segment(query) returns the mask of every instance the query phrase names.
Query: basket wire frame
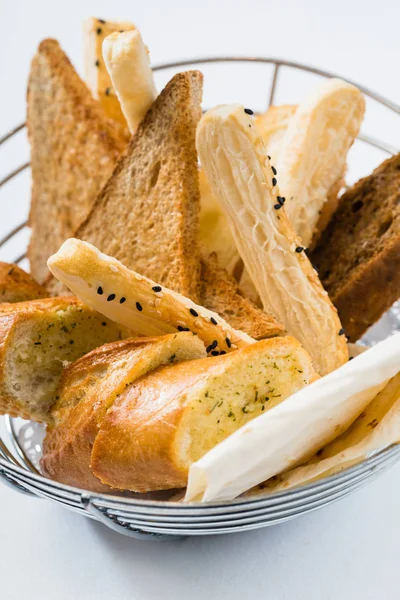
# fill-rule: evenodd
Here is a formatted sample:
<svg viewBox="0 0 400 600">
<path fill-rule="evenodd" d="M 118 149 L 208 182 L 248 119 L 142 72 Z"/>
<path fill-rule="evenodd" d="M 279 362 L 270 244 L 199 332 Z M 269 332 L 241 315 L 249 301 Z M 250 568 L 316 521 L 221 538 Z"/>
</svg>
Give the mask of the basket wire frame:
<svg viewBox="0 0 400 600">
<path fill-rule="evenodd" d="M 361 487 L 387 470 L 399 460 L 400 446 L 394 446 L 375 453 L 366 460 L 337 474 L 308 485 L 275 494 L 239 498 L 234 501 L 204 504 L 157 501 L 139 497 L 129 497 L 92 493 L 52 481 L 42 476 L 29 457 L 24 445 L 20 443 L 15 419 L 5 416 L 4 420 L 7 436 L 7 443 L 0 437 L 0 478 L 6 484 L 24 494 L 34 497 L 47 498 L 98 521 L 118 532 L 134 538 L 162 540 L 190 535 L 210 535 L 255 529 L 279 523 L 310 512 L 327 505 Z M 298 63 L 275 58 L 231 56 L 198 58 L 160 64 L 152 68 L 156 71 L 216 63 L 249 63 L 273 66 L 267 106 L 274 104 L 282 69 L 287 68 L 311 73 L 326 78 L 339 77 L 333 73 Z M 400 106 L 367 88 L 347 79 L 356 86 L 367 96 L 397 115 L 400 115 Z M 398 152 L 397 148 L 384 141 L 361 132 L 358 139 L 390 156 Z M 29 224 L 24 220 L 0 239 L 0 248 L 12 239 Z M 29 162 L 25 162 L 0 180 L 0 188 L 30 167 Z M 24 122 L 0 138 L 0 147 L 26 127 Z M 17 264 L 26 258 L 26 252 L 22 252 L 12 261 Z"/>
</svg>

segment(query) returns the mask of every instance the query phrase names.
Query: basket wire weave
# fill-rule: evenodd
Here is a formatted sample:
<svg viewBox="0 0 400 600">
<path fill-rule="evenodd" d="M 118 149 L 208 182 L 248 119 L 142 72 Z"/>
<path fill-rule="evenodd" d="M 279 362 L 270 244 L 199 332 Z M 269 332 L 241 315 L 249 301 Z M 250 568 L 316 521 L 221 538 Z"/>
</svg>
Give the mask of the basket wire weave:
<svg viewBox="0 0 400 600">
<path fill-rule="evenodd" d="M 400 458 L 400 446 L 394 446 L 376 453 L 361 463 L 320 481 L 284 492 L 249 498 L 242 497 L 230 502 L 202 504 L 184 504 L 163 500 L 150 500 L 139 495 L 132 497 L 92 493 L 55 482 L 42 476 L 37 467 L 37 457 L 40 452 L 40 444 L 29 449 L 29 435 L 24 440 L 20 433 L 30 431 L 31 439 L 35 440 L 39 428 L 36 424 L 26 425 L 19 429 L 17 420 L 4 416 L 6 435 L 5 441 L 0 437 L 0 479 L 19 492 L 35 497 L 48 498 L 70 509 L 95 519 L 122 534 L 141 539 L 167 539 L 179 536 L 220 534 L 259 528 L 297 517 L 327 505 L 361 487 L 388 469 Z M 273 58 L 232 56 L 228 57 L 207 57 L 162 64 L 153 67 L 154 72 L 212 63 L 250 63 L 272 67 L 268 103 L 268 107 L 274 103 L 282 70 L 289 69 L 307 72 L 325 78 L 338 77 L 332 73 L 297 63 Z M 399 152 L 392 144 L 362 132 L 358 137 L 362 142 L 389 155 Z M 400 106 L 367 88 L 355 83 L 364 94 L 395 115 L 400 115 Z M 0 239 L 0 249 L 27 226 L 27 220 L 17 225 Z M 29 168 L 29 162 L 25 162 L 0 180 L 0 188 Z M 22 123 L 0 139 L 0 147 L 24 129 L 26 123 Z M 396 330 L 400 321 L 400 309 L 396 308 L 392 315 L 392 325 Z M 12 261 L 17 264 L 26 259 L 26 252 L 22 252 Z"/>
</svg>

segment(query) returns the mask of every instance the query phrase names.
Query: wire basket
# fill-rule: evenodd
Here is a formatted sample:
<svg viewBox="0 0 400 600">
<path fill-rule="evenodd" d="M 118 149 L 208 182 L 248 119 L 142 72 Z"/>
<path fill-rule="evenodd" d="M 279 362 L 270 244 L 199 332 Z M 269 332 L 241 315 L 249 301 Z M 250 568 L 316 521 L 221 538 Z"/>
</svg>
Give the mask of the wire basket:
<svg viewBox="0 0 400 600">
<path fill-rule="evenodd" d="M 179 536 L 220 534 L 248 530 L 273 525 L 310 512 L 327 505 L 361 487 L 384 472 L 400 458 L 400 446 L 393 446 L 374 454 L 361 463 L 315 483 L 277 494 L 266 494 L 251 498 L 241 497 L 233 501 L 204 504 L 193 503 L 185 504 L 170 500 L 171 493 L 161 493 L 150 496 L 135 494 L 96 494 L 52 481 L 42 476 L 38 470 L 44 429 L 41 425 L 5 416 L 4 421 L 5 436 L 0 438 L 0 479 L 17 491 L 35 497 L 47 498 L 79 513 L 90 517 L 125 535 L 143 539 L 166 539 Z M 159 65 L 153 68 L 161 84 L 182 67 L 202 67 L 214 89 L 209 94 L 206 87 L 206 104 L 211 105 L 232 100 L 238 101 L 259 111 L 265 110 L 265 97 L 268 104 L 292 102 L 297 93 L 302 96 L 311 79 L 336 77 L 332 73 L 292 62 L 272 58 L 252 57 L 213 57 L 187 60 Z M 367 173 L 384 158 L 398 151 L 390 139 L 399 123 L 400 106 L 358 84 L 354 84 L 366 95 L 368 107 L 379 124 L 378 135 L 361 132 L 349 156 L 349 176 L 354 179 Z M 0 251 L 3 260 L 25 265 L 27 236 L 21 240 L 19 234 L 27 229 L 27 221 L 23 221 L 15 225 L 0 239 Z M 368 334 L 362 341 L 368 345 L 400 330 L 400 308 L 398 302 Z M 0 179 L 0 189 L 30 167 L 27 160 Z M 21 124 L 0 139 L 0 146 L 15 139 L 26 124 Z M 383 140 L 382 131 L 385 125 L 388 132 Z M 4 221 L 9 221 L 8 214 L 3 214 Z M 1 193 L 7 195 L 8 185 Z M 249 103 L 249 94 L 255 102 Z"/>
</svg>

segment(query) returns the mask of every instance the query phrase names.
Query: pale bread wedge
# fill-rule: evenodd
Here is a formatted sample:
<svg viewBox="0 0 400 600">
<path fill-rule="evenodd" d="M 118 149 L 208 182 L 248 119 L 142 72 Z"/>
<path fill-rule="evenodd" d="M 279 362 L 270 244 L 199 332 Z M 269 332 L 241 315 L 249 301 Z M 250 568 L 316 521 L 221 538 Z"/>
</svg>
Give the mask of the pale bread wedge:
<svg viewBox="0 0 400 600">
<path fill-rule="evenodd" d="M 375 452 L 381 451 L 391 445 L 400 443 L 400 374 L 397 374 L 371 402 L 346 432 L 316 453 L 307 463 L 274 478 L 252 491 L 255 495 L 259 489 L 275 492 L 283 491 L 300 485 L 304 485 L 337 473 L 367 459 Z"/>
<path fill-rule="evenodd" d="M 0 413 L 45 422 L 51 421 L 50 409 L 56 400 L 56 390 L 63 367 L 100 345 L 132 335 L 130 331 L 111 321 L 84 305 L 75 298 L 47 298 L 32 301 L 0 305 Z"/>
<path fill-rule="evenodd" d="M 115 32 L 104 39 L 102 47 L 103 57 L 116 94 L 120 103 L 122 112 L 127 122 L 131 134 L 135 133 L 138 126 L 157 95 L 147 49 L 144 44 L 139 31 L 134 29 L 133 31 Z"/>
<path fill-rule="evenodd" d="M 89 243 L 74 239 L 68 239 L 57 253 L 48 260 L 49 268 L 55 277 L 72 290 L 77 297 L 112 320 L 133 330 L 139 334 L 149 336 L 163 335 L 181 330 L 190 330 L 202 339 L 209 353 L 228 352 L 255 342 L 253 338 L 242 332 L 234 329 L 218 315 L 199 306 L 189 299 L 129 269 L 117 260 L 102 253 Z"/>
<path fill-rule="evenodd" d="M 198 359 L 205 356 L 204 345 L 198 337 L 186 332 L 151 338 L 130 339 L 103 345 L 73 363 L 64 370 L 57 392 L 59 398 L 52 412 L 54 423 L 48 427 L 43 447 L 42 469 L 47 476 L 60 482 L 93 491 L 111 491 L 109 487 L 102 484 L 92 473 L 90 467 L 92 448 L 102 422 L 106 414 L 120 394 L 136 381 L 161 365 L 170 364 L 184 360 Z"/>
<path fill-rule="evenodd" d="M 111 173 L 119 155 L 125 147 L 128 139 L 125 131 L 116 123 L 106 118 L 100 104 L 93 99 L 89 91 L 56 41 L 48 39 L 41 42 L 32 62 L 27 95 L 28 107 L 27 122 L 29 139 L 31 147 L 32 199 L 29 220 L 32 232 L 28 253 L 32 275 L 39 283 L 43 283 L 48 275 L 46 261 L 76 229 L 87 216 L 99 192 Z"/>
<path fill-rule="evenodd" d="M 33 278 L 33 277 L 14 264 L 0 262 L 0 303 L 11 303 L 20 302 L 47 297 L 48 295 L 44 287 L 40 286 Z"/>
<path fill-rule="evenodd" d="M 104 483 L 119 488 L 142 492 L 186 486 L 189 466 L 245 424 L 274 406 L 316 378 L 309 356 L 295 339 L 288 337 L 261 341 L 224 356 L 190 361 L 157 369 L 131 386 L 119 396 L 103 420 L 93 446 L 91 467 L 93 472 Z"/>
<path fill-rule="evenodd" d="M 74 236 L 94 244 L 102 251 L 120 260 L 128 267 L 195 300 L 198 296 L 200 273 L 200 251 L 198 237 L 199 200 L 195 130 L 201 114 L 202 76 L 198 71 L 189 71 L 175 76 L 157 98 L 141 123 L 126 152 L 119 162 L 112 176 L 99 196 L 85 223 L 80 227 Z"/>
<path fill-rule="evenodd" d="M 301 238 L 303 246 L 309 247 L 316 229 L 321 212 L 327 200 L 330 188 L 342 180 L 346 167 L 347 153 L 358 134 L 365 110 L 365 101 L 362 94 L 355 86 L 338 79 L 330 79 L 317 87 L 311 93 L 298 107 L 281 142 L 281 149 L 277 167 L 282 195 L 286 197 L 286 211 L 296 233 Z"/>
<path fill-rule="evenodd" d="M 102 49 L 102 45 L 105 38 L 115 32 L 119 32 L 132 31 L 136 30 L 135 25 L 126 21 L 114 22 L 92 17 L 83 22 L 84 68 L 84 78 L 95 99 L 99 100 L 107 116 L 127 127 L 127 123 L 121 109 L 120 103 L 113 86 L 103 58 Z"/>
<path fill-rule="evenodd" d="M 280 196 L 276 178 L 265 149 L 264 143 L 256 128 L 254 121 L 240 105 L 226 105 L 210 110 L 203 117 L 197 129 L 197 146 L 201 162 L 213 189 L 228 217 L 233 234 L 245 265 L 258 291 L 265 310 L 274 315 L 286 328 L 288 332 L 296 337 L 310 353 L 318 373 L 324 375 L 337 368 L 348 359 L 347 343 L 337 313 L 329 299 L 290 224 L 283 208 L 283 200 Z"/>
</svg>

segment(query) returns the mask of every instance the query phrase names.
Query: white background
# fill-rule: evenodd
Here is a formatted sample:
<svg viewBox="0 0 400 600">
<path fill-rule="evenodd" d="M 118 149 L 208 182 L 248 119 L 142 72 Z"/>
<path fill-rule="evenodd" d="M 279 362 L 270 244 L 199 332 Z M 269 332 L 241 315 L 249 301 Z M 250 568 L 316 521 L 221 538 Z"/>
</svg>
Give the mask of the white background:
<svg viewBox="0 0 400 600">
<path fill-rule="evenodd" d="M 274 528 L 226 537 L 194 539 L 173 543 L 140 542 L 123 537 L 48 502 L 26 498 L 4 487 L 0 486 L 0 600 L 29 598 L 36 600 L 100 600 L 203 599 L 272 598 L 276 600 L 397 600 L 400 595 L 398 581 L 398 558 L 400 551 L 399 466 L 366 488 L 324 510 Z M 0 0 L 0 74 L 1 90 L 0 135 L 24 119 L 26 81 L 31 57 L 39 40 L 48 36 L 57 38 L 79 69 L 81 64 L 81 20 L 92 15 L 104 18 L 126 18 L 136 23 L 150 49 L 153 63 L 197 55 L 236 54 L 277 56 L 319 66 L 359 82 L 400 103 L 400 77 L 398 72 L 400 7 L 399 1 L 292 0 L 223 2 L 205 0 L 201 3 L 181 0 L 156 1 L 44 0 Z M 10 222 L 17 223 L 24 215 L 27 207 L 26 180 L 24 188 L 13 182 L 0 196 L 0 236 Z M 16 166 L 21 157 L 14 144 L 0 156 L 0 177 L 10 165 Z M 373 111 L 369 126 L 379 132 L 381 120 Z M 391 142 L 400 146 L 399 129 L 393 128 Z M 246 102 L 246 85 L 242 85 L 240 101 Z"/>
</svg>

